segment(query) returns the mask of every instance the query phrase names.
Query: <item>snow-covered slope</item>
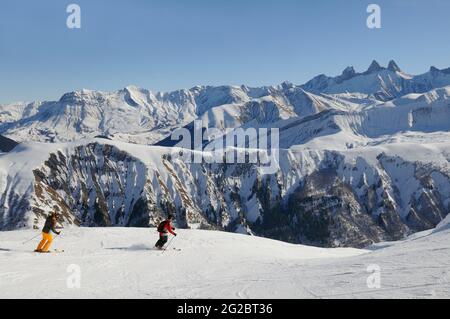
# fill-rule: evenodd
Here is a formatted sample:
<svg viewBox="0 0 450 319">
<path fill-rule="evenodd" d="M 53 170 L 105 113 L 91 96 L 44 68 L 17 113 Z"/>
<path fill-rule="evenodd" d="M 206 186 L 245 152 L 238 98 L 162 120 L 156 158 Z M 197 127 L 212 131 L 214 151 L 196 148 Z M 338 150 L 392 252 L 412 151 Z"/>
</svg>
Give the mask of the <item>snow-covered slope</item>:
<svg viewBox="0 0 450 319">
<path fill-rule="evenodd" d="M 321 149 L 325 148 L 338 150 L 387 143 L 394 141 L 398 142 L 402 140 L 414 142 L 413 134 L 422 139 L 429 134 L 430 140 L 438 138 L 447 139 L 450 128 L 450 85 L 421 94 L 409 94 L 391 101 L 364 106 L 358 109 L 353 108 L 341 109 L 331 108 L 317 114 L 301 118 L 292 118 L 275 122 L 267 127 L 278 127 L 280 131 L 280 146 L 285 149 L 296 145 L 307 144 L 312 147 Z"/>
<path fill-rule="evenodd" d="M 450 234 L 448 230 L 432 234 L 419 234 L 413 238 L 392 244 L 381 244 L 368 250 L 344 249 L 325 249 L 295 245 L 260 238 L 213 231 L 181 230 L 171 245 L 182 251 L 167 250 L 164 254 L 151 249 L 157 238 L 156 229 L 112 228 L 73 228 L 63 230 L 62 236 L 55 239 L 53 247 L 66 252 L 58 254 L 37 255 L 32 252 L 39 240 L 21 244 L 38 232 L 29 230 L 25 231 L 0 232 L 0 277 L 1 283 L 0 298 L 237 298 L 241 299 L 256 298 L 448 298 L 450 294 L 450 257 L 448 245 Z M 366 282 L 374 269 L 380 269 L 380 288 L 369 288 Z M 75 277 L 79 270 L 79 289 Z"/>
</svg>

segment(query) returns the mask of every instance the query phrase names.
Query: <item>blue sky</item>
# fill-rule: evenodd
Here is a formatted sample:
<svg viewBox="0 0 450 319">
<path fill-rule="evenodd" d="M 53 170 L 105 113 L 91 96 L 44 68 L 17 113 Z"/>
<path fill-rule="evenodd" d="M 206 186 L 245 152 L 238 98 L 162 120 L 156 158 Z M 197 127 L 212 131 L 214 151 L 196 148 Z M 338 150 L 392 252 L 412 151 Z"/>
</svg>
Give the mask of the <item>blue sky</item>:
<svg viewBox="0 0 450 319">
<path fill-rule="evenodd" d="M 384 65 L 393 57 L 406 72 L 423 73 L 432 65 L 442 68 L 450 66 L 450 1 L 444 0 L 320 0 L 117 0 L 2 0 L 0 15 L 0 103 L 50 99 L 58 99 L 65 92 L 83 88 L 102 90 L 116 90 L 128 85 L 135 85 L 158 91 L 164 91 L 201 85 L 244 84 L 253 86 L 278 84 L 286 80 L 300 85 L 319 73 L 338 75 L 347 65 L 352 65 L 358 70 L 365 70 L 374 58 Z M 382 29 L 372 31 L 366 27 L 366 8 L 369 3 L 378 3 L 382 10 Z M 82 29 L 72 31 L 66 27 L 66 6 L 76 2 L 82 9 Z"/>
</svg>

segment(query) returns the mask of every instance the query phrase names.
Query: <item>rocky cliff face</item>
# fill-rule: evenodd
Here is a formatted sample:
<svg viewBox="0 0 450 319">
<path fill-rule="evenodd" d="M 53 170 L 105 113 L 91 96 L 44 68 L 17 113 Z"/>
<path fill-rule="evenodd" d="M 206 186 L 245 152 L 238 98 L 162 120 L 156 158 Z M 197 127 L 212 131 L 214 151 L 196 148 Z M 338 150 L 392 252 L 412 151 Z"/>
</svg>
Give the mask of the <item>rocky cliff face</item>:
<svg viewBox="0 0 450 319">
<path fill-rule="evenodd" d="M 41 168 L 34 170 L 35 182 L 35 199 L 32 210 L 38 215 L 42 212 L 40 207 L 51 207 L 64 216 L 69 223 L 86 226 L 110 226 L 114 225 L 129 226 L 145 225 L 149 223 L 151 205 L 151 201 L 146 198 L 145 188 L 148 186 L 146 182 L 146 168 L 143 163 L 124 152 L 107 145 L 91 144 L 78 147 L 70 154 L 59 152 L 51 155 Z"/>
<path fill-rule="evenodd" d="M 36 216 L 35 222 L 45 215 L 45 208 L 59 212 L 67 223 L 82 226 L 112 226 L 147 227 L 156 223 L 168 212 L 176 212 L 173 202 L 175 197 L 185 192 L 182 185 L 176 182 L 176 176 L 170 176 L 168 181 L 163 181 L 157 171 L 148 172 L 146 165 L 140 160 L 113 146 L 94 143 L 77 147 L 69 152 L 59 152 L 51 154 L 49 158 L 42 167 L 33 171 L 35 180 L 32 209 Z M 188 222 L 197 223 L 202 221 L 201 216 L 186 215 L 184 211 L 178 211 L 178 220 L 181 226 L 187 227 Z M 171 194 L 166 183 L 176 183 Z"/>
<path fill-rule="evenodd" d="M 321 154 L 312 151 L 298 154 L 292 151 L 281 152 L 279 171 L 272 175 L 262 175 L 255 164 L 187 164 L 173 156 L 170 151 L 163 152 L 158 162 L 108 144 L 91 143 L 68 150 L 52 153 L 46 162 L 39 168 L 34 170 L 34 190 L 30 203 L 37 224 L 48 210 L 54 210 L 62 214 L 65 223 L 86 226 L 122 226 L 147 227 L 155 224 L 168 213 L 176 214 L 178 227 L 201 227 L 254 234 L 295 243 L 303 243 L 327 247 L 349 246 L 362 247 L 383 240 L 397 240 L 412 232 L 433 228 L 449 213 L 450 193 L 450 178 L 446 168 L 427 163 L 411 162 L 400 157 L 381 153 L 373 160 L 358 156 L 349 159 L 347 155 L 337 152 L 326 151 Z"/>
</svg>

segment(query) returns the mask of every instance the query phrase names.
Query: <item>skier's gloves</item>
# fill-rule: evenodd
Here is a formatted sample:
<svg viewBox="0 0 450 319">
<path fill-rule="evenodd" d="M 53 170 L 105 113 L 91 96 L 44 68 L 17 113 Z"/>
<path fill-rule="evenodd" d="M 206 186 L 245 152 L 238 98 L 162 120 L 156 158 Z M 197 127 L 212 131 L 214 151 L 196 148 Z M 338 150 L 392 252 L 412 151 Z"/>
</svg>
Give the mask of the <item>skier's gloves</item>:
<svg viewBox="0 0 450 319">
<path fill-rule="evenodd" d="M 177 236 L 176 232 L 175 234 L 174 232 L 174 236 Z"/>
</svg>

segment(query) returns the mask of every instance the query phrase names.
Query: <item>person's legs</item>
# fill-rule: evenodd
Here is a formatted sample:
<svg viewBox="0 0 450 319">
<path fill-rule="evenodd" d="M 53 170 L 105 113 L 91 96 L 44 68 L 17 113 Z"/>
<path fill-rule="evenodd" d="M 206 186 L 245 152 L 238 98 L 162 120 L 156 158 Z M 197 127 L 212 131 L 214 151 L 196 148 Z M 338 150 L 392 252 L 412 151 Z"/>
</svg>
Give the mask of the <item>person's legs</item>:
<svg viewBox="0 0 450 319">
<path fill-rule="evenodd" d="M 163 246 L 167 243 L 168 239 L 168 236 L 166 235 L 164 236 L 162 236 L 162 246 Z"/>
<path fill-rule="evenodd" d="M 42 249 L 42 252 L 47 252 L 49 249 L 52 243 L 52 241 L 53 239 L 51 234 L 44 234 L 44 237 L 45 235 L 47 241 Z"/>
<path fill-rule="evenodd" d="M 39 244 L 36 250 L 37 251 L 42 251 L 42 250 L 44 247 L 47 241 L 47 239 L 45 235 L 47 234 L 43 233 L 42 234 L 42 239 Z"/>
<path fill-rule="evenodd" d="M 162 238 L 161 235 L 155 245 L 155 247 L 159 248 L 162 247 L 162 242 L 161 238 Z"/>
<path fill-rule="evenodd" d="M 160 235 L 160 238 L 159 239 L 155 245 L 155 247 L 160 248 L 162 248 L 167 242 L 167 240 L 168 236 Z"/>
</svg>

